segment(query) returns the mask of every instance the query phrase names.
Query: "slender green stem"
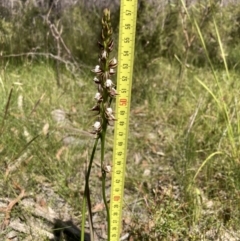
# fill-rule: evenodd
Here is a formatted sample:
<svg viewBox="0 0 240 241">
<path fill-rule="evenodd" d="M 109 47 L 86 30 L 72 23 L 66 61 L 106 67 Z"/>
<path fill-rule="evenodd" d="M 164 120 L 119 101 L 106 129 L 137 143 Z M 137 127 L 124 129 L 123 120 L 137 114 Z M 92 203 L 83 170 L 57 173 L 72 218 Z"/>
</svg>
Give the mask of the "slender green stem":
<svg viewBox="0 0 240 241">
<path fill-rule="evenodd" d="M 83 231 L 85 231 L 85 227 L 86 213 L 86 199 L 85 194 L 83 198 L 82 211 L 82 216 L 81 231 L 81 241 L 84 241 L 85 232 Z"/>
<path fill-rule="evenodd" d="M 105 147 L 105 139 L 107 127 L 107 121 L 105 118 L 104 121 L 101 136 L 101 160 L 102 178 L 102 193 L 103 199 L 107 214 L 107 226 L 108 232 L 107 230 L 108 236 L 108 241 L 110 240 L 110 215 L 109 208 L 107 203 L 106 192 L 105 193 L 106 185 L 105 187 L 106 179 L 106 173 L 104 165 L 104 161 Z"/>
<path fill-rule="evenodd" d="M 108 237 L 108 241 L 110 240 L 110 213 L 106 197 L 105 186 L 106 177 L 106 173 L 104 170 L 102 173 L 102 191 L 103 199 L 107 214 L 107 229 Z"/>
<path fill-rule="evenodd" d="M 85 185 L 83 201 L 82 210 L 82 224 L 81 237 L 81 241 L 84 241 L 85 220 L 86 218 L 85 214 L 86 212 L 86 202 L 87 200 L 88 207 L 88 211 L 90 224 L 90 228 L 91 240 L 94 240 L 93 233 L 93 225 L 92 218 L 91 203 L 90 194 L 89 181 L 91 170 L 92 165 L 94 157 L 98 142 L 99 138 L 99 136 L 98 136 L 95 141 L 92 152 L 88 168 L 87 173 L 85 179 Z"/>
</svg>

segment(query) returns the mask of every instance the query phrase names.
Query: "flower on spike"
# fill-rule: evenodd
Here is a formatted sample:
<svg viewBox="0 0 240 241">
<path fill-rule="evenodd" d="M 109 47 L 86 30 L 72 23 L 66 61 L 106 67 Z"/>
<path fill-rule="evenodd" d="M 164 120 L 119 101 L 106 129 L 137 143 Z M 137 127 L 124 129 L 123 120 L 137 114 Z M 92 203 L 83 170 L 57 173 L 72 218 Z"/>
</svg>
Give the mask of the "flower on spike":
<svg viewBox="0 0 240 241">
<path fill-rule="evenodd" d="M 91 71 L 97 74 L 98 75 L 102 74 L 103 72 L 103 71 L 100 67 L 99 65 L 96 65 L 94 69 Z"/>
<path fill-rule="evenodd" d="M 115 74 L 115 70 L 112 68 L 109 69 L 109 74 L 112 75 L 114 75 Z"/>
<path fill-rule="evenodd" d="M 100 50 L 98 62 L 99 62 L 91 72 L 95 73 L 94 82 L 97 86 L 97 92 L 94 98 L 96 101 L 96 105 L 90 110 L 96 111 L 98 116 L 98 121 L 94 125 L 94 134 L 101 134 L 102 132 L 106 132 L 107 125 L 110 125 L 110 122 L 116 120 L 110 107 L 111 99 L 116 97 L 117 93 L 115 89 L 115 85 L 113 82 L 111 77 L 115 74 L 115 70 L 117 66 L 117 59 L 114 57 L 110 58 L 110 54 L 113 50 L 114 42 L 112 38 L 112 29 L 110 19 L 110 9 L 105 9 L 103 13 L 102 21 L 102 25 L 101 40 L 97 42 Z"/>
<path fill-rule="evenodd" d="M 100 101 L 101 103 L 103 99 L 101 94 L 100 94 L 98 91 L 95 95 L 94 99 L 99 103 Z"/>
<path fill-rule="evenodd" d="M 106 50 L 104 50 L 101 52 L 100 59 L 101 60 L 105 60 L 107 58 L 108 54 Z"/>
<path fill-rule="evenodd" d="M 90 111 L 97 111 L 97 114 L 101 113 L 100 112 L 100 107 L 98 103 L 97 105 L 96 105 L 90 109 L 92 110 Z"/>
<path fill-rule="evenodd" d="M 104 45 L 99 41 L 98 40 L 98 45 L 101 50 L 105 49 L 104 48 Z"/>
<path fill-rule="evenodd" d="M 105 83 L 106 88 L 112 88 L 113 84 L 112 80 L 111 79 L 107 79 Z"/>
<path fill-rule="evenodd" d="M 93 126 L 95 130 L 99 130 L 101 127 L 101 123 L 98 121 L 97 120 Z"/>
<path fill-rule="evenodd" d="M 109 92 L 109 94 L 111 97 L 112 98 L 116 97 L 116 95 L 118 95 L 117 91 L 113 88 L 111 88 Z"/>
<path fill-rule="evenodd" d="M 114 58 L 110 60 L 109 63 L 109 68 L 111 69 L 112 68 L 113 69 L 117 67 L 117 62 L 116 58 Z"/>
<path fill-rule="evenodd" d="M 99 93 L 103 93 L 103 88 L 101 84 L 99 84 L 97 88 Z"/>
<path fill-rule="evenodd" d="M 106 107 L 105 114 L 108 121 L 109 124 L 109 121 L 115 121 L 116 119 L 113 114 L 112 108 L 108 107 L 107 109 Z"/>
<path fill-rule="evenodd" d="M 115 41 L 111 40 L 108 45 L 108 48 L 109 52 L 112 52 L 114 44 L 114 42 Z"/>
<path fill-rule="evenodd" d="M 93 126 L 94 130 L 93 129 L 92 134 L 99 134 L 101 131 L 102 127 L 100 122 L 98 121 L 96 121 Z"/>
<path fill-rule="evenodd" d="M 112 167 L 111 169 L 111 165 L 104 165 L 104 170 L 103 171 L 107 173 L 111 173 Z"/>
<path fill-rule="evenodd" d="M 101 83 L 99 79 L 97 77 L 93 77 L 95 78 L 93 79 L 96 84 L 100 84 Z"/>
</svg>

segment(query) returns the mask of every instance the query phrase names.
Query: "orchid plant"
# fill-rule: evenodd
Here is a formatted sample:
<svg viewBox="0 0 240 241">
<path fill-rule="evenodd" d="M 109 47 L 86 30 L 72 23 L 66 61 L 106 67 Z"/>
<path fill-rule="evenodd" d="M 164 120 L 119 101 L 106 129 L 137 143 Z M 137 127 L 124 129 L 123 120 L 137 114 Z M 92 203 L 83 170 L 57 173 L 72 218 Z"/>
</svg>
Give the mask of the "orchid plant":
<svg viewBox="0 0 240 241">
<path fill-rule="evenodd" d="M 107 215 L 108 231 L 108 241 L 110 237 L 110 221 L 109 208 L 107 202 L 105 190 L 105 186 L 106 178 L 107 173 L 111 171 L 111 167 L 109 165 L 105 165 L 104 161 L 105 147 L 105 143 L 107 128 L 115 120 L 114 113 L 111 107 L 112 101 L 117 94 L 115 87 L 115 85 L 112 80 L 112 77 L 115 73 L 115 69 L 117 66 L 117 62 L 116 58 L 110 56 L 114 46 L 114 42 L 112 36 L 113 31 L 112 30 L 110 15 L 110 10 L 105 8 L 103 12 L 102 23 L 101 39 L 98 43 L 100 51 L 98 63 L 92 71 L 95 75 L 93 80 L 97 87 L 97 92 L 94 97 L 95 103 L 91 110 L 97 113 L 96 117 L 96 121 L 93 125 L 93 130 L 91 133 L 95 135 L 95 141 L 90 160 L 85 180 L 85 185 L 82 218 L 82 230 L 81 241 L 84 241 L 85 210 L 86 202 L 88 206 L 88 213 L 90 225 L 90 230 L 91 240 L 95 240 L 94 238 L 91 205 L 89 185 L 89 181 L 91 170 L 92 165 L 95 153 L 98 143 L 99 139 L 101 143 L 101 160 L 102 182 L 102 194 L 104 203 L 106 210 Z"/>
</svg>

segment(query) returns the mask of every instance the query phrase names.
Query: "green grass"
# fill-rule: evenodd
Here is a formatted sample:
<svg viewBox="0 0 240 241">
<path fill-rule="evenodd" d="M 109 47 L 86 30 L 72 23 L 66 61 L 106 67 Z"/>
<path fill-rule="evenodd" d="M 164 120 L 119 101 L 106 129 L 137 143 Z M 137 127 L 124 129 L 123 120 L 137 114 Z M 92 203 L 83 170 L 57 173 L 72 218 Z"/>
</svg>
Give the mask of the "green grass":
<svg viewBox="0 0 240 241">
<path fill-rule="evenodd" d="M 215 72 L 219 82 L 216 86 L 211 70 L 192 68 L 186 71 L 182 79 L 178 82 L 178 71 L 176 66 L 170 65 L 163 59 L 150 66 L 146 74 L 143 70 L 142 75 L 136 73 L 133 82 L 133 89 L 128 156 L 126 171 L 126 189 L 124 213 L 123 218 L 131 220 L 129 226 L 124 228 L 131 230 L 132 235 L 139 240 L 153 240 L 157 237 L 166 240 L 174 238 L 192 240 L 207 240 L 207 230 L 219 230 L 219 235 L 225 230 L 234 230 L 239 224 L 239 161 L 229 140 L 224 112 L 219 106 L 224 101 L 232 129 L 233 141 L 237 151 L 239 143 L 238 130 L 238 112 L 239 104 L 237 100 L 239 84 L 236 80 L 237 73 L 231 71 L 228 78 L 224 70 Z M 28 65 L 15 68 L 8 66 L 1 72 L 1 122 L 4 115 L 10 89 L 13 88 L 9 106 L 1 135 L 1 193 L 12 198 L 16 195 L 13 185 L 13 180 L 29 192 L 34 192 L 40 176 L 54 184 L 56 190 L 73 208 L 78 215 L 81 209 L 81 199 L 78 191 L 83 190 L 84 176 L 84 164 L 94 141 L 80 130 L 91 131 L 92 113 L 88 110 L 92 107 L 94 91 L 91 74 L 87 71 L 79 80 L 74 80 L 66 73 L 62 73 L 62 88 L 57 87 L 53 68 L 40 63 L 39 65 Z M 68 113 L 68 129 L 54 121 L 51 112 L 60 108 Z M 93 204 L 97 204 L 101 195 L 99 189 L 100 181 L 94 176 L 92 180 Z M 64 148 L 63 137 L 72 136 L 78 144 L 69 145 Z M 112 138 L 109 134 L 107 161 L 111 161 L 111 152 Z M 18 169 L 13 169 L 6 177 L 6 170 L 14 166 L 20 159 Z M 146 170 L 150 171 L 149 175 L 143 175 Z M 95 168 L 94 174 L 101 172 Z M 36 137 L 33 143 L 28 143 Z"/>
<path fill-rule="evenodd" d="M 240 240 L 239 226 L 240 214 L 240 133 L 239 98 L 240 80 L 238 68 L 239 54 L 239 6 L 231 5 L 221 9 L 214 1 L 199 2 L 196 6 L 184 8 L 184 1 L 170 5 L 164 10 L 150 5 L 146 3 L 139 7 L 136 42 L 136 57 L 133 84 L 128 153 L 126 169 L 125 192 L 123 215 L 123 234 L 127 233 L 135 240 Z M 92 14 L 77 6 L 66 11 L 62 17 L 63 35 L 66 44 L 79 64 L 81 71 L 73 70 L 72 74 L 62 68 L 60 77 L 61 87 L 57 87 L 55 68 L 45 62 L 29 62 L 28 56 L 12 57 L 8 63 L 5 54 L 14 54 L 33 51 L 33 46 L 39 46 L 41 52 L 54 51 L 55 44 L 41 18 L 31 11 L 16 16 L 26 16 L 29 21 L 3 20 L 2 39 L 3 50 L 0 77 L 0 198 L 16 198 L 20 192 L 15 187 L 19 185 L 35 198 L 42 191 L 40 187 L 48 185 L 73 208 L 69 211 L 79 227 L 81 222 L 82 198 L 84 187 L 84 175 L 94 141 L 90 134 L 95 118 L 90 110 L 94 105 L 95 87 L 91 70 L 98 55 L 90 54 L 97 42 L 99 13 Z M 100 152 L 99 146 L 93 166 L 90 182 L 93 208 L 102 203 L 101 187 Z M 29 210 L 25 210 L 18 204 L 11 211 L 11 219 L 19 218 L 26 221 L 32 216 Z M 105 163 L 112 163 L 113 127 L 108 129 Z M 117 40 L 118 13 L 113 13 L 115 30 L 114 37 Z M 96 214 L 100 224 L 104 224 L 106 213 L 102 211 Z M 53 196 L 48 204 L 54 205 L 56 201 Z M 187 34 L 189 40 L 193 39 L 191 46 L 187 46 Z M 20 233 L 19 239 L 24 240 L 26 234 Z M 25 35 L 19 40 L 19 35 L 24 29 Z M 6 238 L 4 233 L 0 233 L 0 238 Z M 3 218 L 0 211 L 0 227 Z M 32 21 L 32 16 L 38 20 L 38 22 Z M 64 121 L 55 121 L 62 117 Z M 187 15 L 182 14 L 185 8 Z"/>
<path fill-rule="evenodd" d="M 240 201 L 240 156 L 239 149 L 240 141 L 239 94 L 240 84 L 237 70 L 228 68 L 223 39 L 214 18 L 208 22 L 215 37 L 214 47 L 218 52 L 216 65 L 209 56 L 209 48 L 204 41 L 211 44 L 203 34 L 193 14 L 188 16 L 187 29 L 192 35 L 196 35 L 196 46 L 192 48 L 189 59 L 181 54 L 184 48 L 179 48 L 179 54 L 175 54 L 176 62 L 160 56 L 152 59 L 143 48 L 143 60 L 138 45 L 136 66 L 134 72 L 128 153 L 126 169 L 125 194 L 123 217 L 123 233 L 127 232 L 136 240 L 228 240 L 231 233 L 233 240 L 240 240 L 238 229 L 240 217 L 239 207 Z M 16 183 L 33 195 L 38 192 L 38 187 L 46 182 L 52 184 L 55 190 L 73 209 L 74 216 L 80 221 L 81 213 L 82 194 L 84 186 L 84 174 L 94 140 L 87 132 L 91 130 L 94 120 L 93 113 L 89 111 L 94 104 L 95 87 L 93 83 L 92 66 L 84 66 L 75 78 L 65 70 L 61 69 L 61 87 L 57 87 L 56 75 L 54 69 L 45 63 L 36 63 L 24 62 L 24 65 L 15 66 L 8 64 L 2 67 L 0 75 L 0 192 L 3 197 L 15 198 L 19 193 L 14 187 Z M 90 180 L 93 207 L 102 202 L 100 186 L 101 171 L 99 165 L 99 150 L 98 148 Z M 113 128 L 109 128 L 106 150 L 106 163 L 112 163 Z M 204 64 L 194 65 L 194 51 L 198 46 L 202 46 L 202 54 L 196 53 L 196 59 L 203 59 Z M 22 217 L 21 208 L 15 207 L 12 212 L 12 217 Z M 105 212 L 99 212 L 100 224 L 105 222 Z M 61 112 L 66 114 L 64 121 L 56 122 L 56 115 L 62 117 Z M 176 29 L 176 34 L 183 35 L 181 31 Z M 184 46 L 184 38 L 178 41 Z"/>
<path fill-rule="evenodd" d="M 235 81 L 237 74 L 231 71 L 228 78 L 224 71 L 217 71 L 218 86 L 214 81 L 211 71 L 204 69 L 188 69 L 179 83 L 177 67 L 161 60 L 148 68 L 148 73 L 135 74 L 133 84 L 132 109 L 131 113 L 128 160 L 126 169 L 126 194 L 124 217 L 131 220 L 129 227 L 133 236 L 139 240 L 153 240 L 157 237 L 167 241 L 171 238 L 194 240 L 202 240 L 208 230 L 221 230 L 235 229 L 239 224 L 239 163 L 238 156 L 233 155 L 232 145 L 227 134 L 227 126 L 223 112 L 205 86 L 220 100 L 219 86 L 220 84 L 232 129 L 235 147 L 238 151 L 238 95 L 239 83 Z M 84 163 L 94 140 L 81 132 L 91 130 L 92 114 L 89 110 L 92 106 L 94 90 L 91 76 L 87 73 L 78 80 L 74 80 L 66 73 L 62 75 L 63 82 L 61 88 L 57 87 L 53 69 L 45 64 L 16 67 L 9 66 L 1 72 L 1 122 L 4 115 L 10 89 L 13 88 L 9 106 L 1 135 L 1 192 L 6 196 L 13 197 L 17 194 L 13 187 L 13 180 L 29 192 L 34 192 L 40 177 L 44 177 L 55 186 L 58 193 L 79 213 L 81 209 L 81 199 L 78 192 L 83 189 L 84 177 Z M 55 122 L 52 117 L 52 110 L 60 109 L 68 112 L 69 126 L 78 130 L 72 131 Z M 97 204 L 100 197 L 98 179 L 92 177 L 93 203 Z M 70 145 L 63 148 L 63 138 L 67 136 L 75 137 L 79 145 Z M 12 170 L 6 177 L 6 170 L 20 160 L 18 168 Z M 108 139 L 110 155 L 111 154 L 112 136 Z M 230 213 L 230 218 L 226 218 L 227 209 Z M 146 170 L 150 171 L 149 175 L 143 175 Z M 106 158 L 111 162 L 111 155 Z M 36 137 L 33 143 L 28 143 Z M 19 100 L 22 99 L 22 107 Z M 137 221 L 141 217 L 142 222 Z"/>
<path fill-rule="evenodd" d="M 91 82 L 91 78 L 86 76 L 84 80 L 78 80 L 83 82 L 81 87 L 66 74 L 63 75 L 64 82 L 61 89 L 56 86 L 55 76 L 52 68 L 42 64 L 34 66 L 24 66 L 17 68 L 7 68 L 1 76 L 3 80 L 3 85 L 1 89 L 1 112 L 4 113 L 9 91 L 13 88 L 12 95 L 1 135 L 1 157 L 2 177 L 5 171 L 4 166 L 11 167 L 19 157 L 23 157 L 20 167 L 13 172 L 7 177 L 15 179 L 27 189 L 34 188 L 34 175 L 46 176 L 52 182 L 57 181 L 59 186 L 59 191 L 71 196 L 70 191 L 66 186 L 67 179 L 74 175 L 73 171 L 78 172 L 72 165 L 78 164 L 81 171 L 83 160 L 82 156 L 83 152 L 87 149 L 91 139 L 82 134 L 81 130 L 87 129 L 92 125 L 89 121 L 91 114 L 88 112 L 91 93 L 87 83 Z M 72 145 L 70 149 L 63 150 L 62 155 L 57 158 L 58 153 L 61 149 L 63 145 L 63 138 L 70 137 L 77 139 L 74 141 L 80 143 L 80 145 Z M 65 111 L 67 115 L 65 123 L 70 123 L 67 125 L 54 121 L 51 113 L 58 109 Z M 35 137 L 37 138 L 30 144 L 28 143 Z M 27 186 L 25 182 L 26 176 L 28 179 Z M 4 118 L 2 114 L 0 119 Z M 74 158 L 78 155 L 78 159 Z"/>
</svg>

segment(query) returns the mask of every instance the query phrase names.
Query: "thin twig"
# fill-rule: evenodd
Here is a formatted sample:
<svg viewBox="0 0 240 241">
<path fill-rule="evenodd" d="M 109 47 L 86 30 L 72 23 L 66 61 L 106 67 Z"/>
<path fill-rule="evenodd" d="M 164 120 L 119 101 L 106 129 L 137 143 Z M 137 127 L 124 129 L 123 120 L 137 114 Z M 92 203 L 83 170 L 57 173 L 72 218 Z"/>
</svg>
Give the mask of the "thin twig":
<svg viewBox="0 0 240 241">
<path fill-rule="evenodd" d="M 34 52 L 28 52 L 26 53 L 12 54 L 6 55 L 2 55 L 1 58 L 17 57 L 26 56 L 35 56 L 33 55 L 39 56 L 43 56 L 47 58 L 49 57 L 53 59 L 57 60 L 67 65 L 70 64 L 74 65 L 75 63 L 74 64 L 70 61 L 68 61 L 64 59 L 59 56 L 55 55 L 51 53 Z M 76 64 L 75 66 L 77 66 Z"/>
<path fill-rule="evenodd" d="M 32 110 L 29 115 L 30 117 L 35 111 L 36 113 L 36 110 L 38 106 L 42 100 L 45 94 L 44 92 L 42 95 L 35 104 Z"/>
<path fill-rule="evenodd" d="M 5 216 L 4 220 L 1 225 L 1 230 L 7 229 L 5 228 L 9 225 L 10 219 L 10 215 L 11 211 L 16 204 L 25 196 L 25 190 L 21 188 L 18 184 L 15 184 L 16 188 L 20 189 L 21 191 L 17 198 L 11 201 L 6 208 L 0 208 L 0 212 L 5 212 Z"/>
<path fill-rule="evenodd" d="M 20 157 L 20 156 L 26 148 L 40 136 L 39 134 L 37 135 L 30 140 L 22 149 L 23 150 L 19 150 L 21 151 L 13 158 L 12 158 L 11 162 L 12 162 L 18 158 Z"/>
</svg>

